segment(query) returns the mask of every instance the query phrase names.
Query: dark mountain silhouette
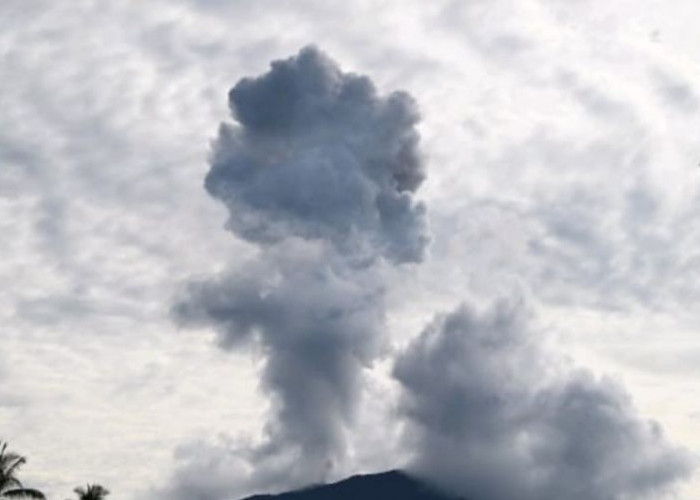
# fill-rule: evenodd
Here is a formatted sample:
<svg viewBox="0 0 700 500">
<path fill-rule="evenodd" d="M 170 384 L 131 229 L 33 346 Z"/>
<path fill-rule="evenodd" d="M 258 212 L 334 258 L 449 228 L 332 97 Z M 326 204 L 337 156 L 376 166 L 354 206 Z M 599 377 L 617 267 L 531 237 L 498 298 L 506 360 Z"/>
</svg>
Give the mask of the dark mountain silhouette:
<svg viewBox="0 0 700 500">
<path fill-rule="evenodd" d="M 402 471 L 394 470 L 386 472 L 368 475 L 357 475 L 333 484 L 311 486 L 300 490 L 272 495 L 256 495 L 244 500 L 465 500 L 458 497 L 450 496 L 438 491 L 429 484 Z"/>
</svg>

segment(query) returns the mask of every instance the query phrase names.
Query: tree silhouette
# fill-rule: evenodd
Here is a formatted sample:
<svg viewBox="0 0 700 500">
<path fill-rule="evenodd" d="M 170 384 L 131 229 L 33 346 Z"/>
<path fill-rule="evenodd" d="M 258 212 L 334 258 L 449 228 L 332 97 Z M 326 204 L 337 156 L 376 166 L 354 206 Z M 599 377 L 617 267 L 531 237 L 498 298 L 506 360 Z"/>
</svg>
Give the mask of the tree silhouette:
<svg viewBox="0 0 700 500">
<path fill-rule="evenodd" d="M 73 490 L 77 495 L 79 500 L 104 500 L 106 496 L 110 493 L 107 489 L 100 485 L 96 484 L 87 484 L 86 487 L 78 487 Z"/>
<path fill-rule="evenodd" d="M 26 458 L 15 453 L 7 450 L 7 443 L 0 441 L 0 498 L 22 498 L 45 499 L 44 494 L 37 490 L 24 487 L 16 475 L 18 471 L 26 462 Z"/>
</svg>

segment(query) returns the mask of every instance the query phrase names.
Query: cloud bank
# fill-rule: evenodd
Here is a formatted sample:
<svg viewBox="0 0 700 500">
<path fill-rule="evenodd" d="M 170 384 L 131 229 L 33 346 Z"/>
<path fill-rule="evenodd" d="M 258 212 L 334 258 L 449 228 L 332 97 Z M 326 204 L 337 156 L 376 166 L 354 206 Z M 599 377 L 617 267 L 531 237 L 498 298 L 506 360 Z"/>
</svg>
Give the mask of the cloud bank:
<svg viewBox="0 0 700 500">
<path fill-rule="evenodd" d="M 529 325 L 528 311 L 522 303 L 501 301 L 483 313 L 465 305 L 450 314 L 437 317 L 397 361 L 394 374 L 404 388 L 403 411 L 410 424 L 407 432 L 414 455 L 412 466 L 417 473 L 467 497 L 482 500 L 553 500 L 557 499 L 586 500 L 658 499 L 692 471 L 692 464 L 689 454 L 668 444 L 657 424 L 640 418 L 623 389 L 613 381 L 598 379 L 586 370 L 576 369 L 547 353 L 541 346 L 542 339 Z"/>
</svg>

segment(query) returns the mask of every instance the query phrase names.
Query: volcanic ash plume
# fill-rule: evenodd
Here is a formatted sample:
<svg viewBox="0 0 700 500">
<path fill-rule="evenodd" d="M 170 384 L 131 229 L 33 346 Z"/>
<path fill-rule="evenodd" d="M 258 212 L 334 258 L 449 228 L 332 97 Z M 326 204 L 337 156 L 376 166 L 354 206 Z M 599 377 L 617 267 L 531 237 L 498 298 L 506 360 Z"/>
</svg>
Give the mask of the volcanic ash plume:
<svg viewBox="0 0 700 500">
<path fill-rule="evenodd" d="M 483 500 L 620 500 L 660 499 L 677 480 L 687 476 L 691 469 L 690 456 L 666 443 L 658 426 L 637 416 L 626 394 L 614 382 L 597 379 L 588 372 L 574 369 L 542 351 L 540 338 L 528 325 L 527 311 L 521 303 L 500 302 L 489 311 L 479 313 L 465 306 L 433 321 L 396 363 L 395 375 L 405 389 L 404 412 L 408 418 L 415 471 L 468 498 Z"/>
<path fill-rule="evenodd" d="M 395 262 L 421 261 L 426 241 L 424 207 L 412 201 L 412 194 L 422 183 L 424 175 L 417 146 L 419 137 L 415 129 L 419 117 L 414 102 L 407 93 L 396 92 L 386 97 L 378 96 L 372 82 L 366 77 L 342 73 L 336 64 L 315 48 L 305 48 L 297 57 L 272 63 L 272 71 L 258 78 L 241 80 L 229 93 L 230 107 L 240 126 L 222 125 L 215 149 L 211 170 L 206 178 L 206 188 L 211 195 L 225 203 L 230 211 L 229 228 L 240 237 L 265 247 L 293 237 L 326 242 L 347 258 L 365 255 L 370 258 L 384 256 Z"/>
<path fill-rule="evenodd" d="M 266 442 L 252 451 L 258 474 L 279 475 L 298 483 L 321 480 L 328 467 L 342 459 L 345 448 L 343 436 L 352 421 L 358 397 L 360 373 L 379 352 L 384 318 L 382 267 L 421 260 L 427 241 L 424 207 L 412 197 L 424 178 L 415 126 L 419 118 L 413 100 L 403 92 L 380 97 L 369 78 L 343 72 L 317 48 L 309 47 L 290 59 L 273 62 L 269 72 L 257 78 L 243 79 L 229 92 L 231 110 L 238 123 L 221 125 L 205 189 L 229 208 L 228 228 L 237 236 L 258 246 L 258 257 L 223 276 L 190 285 L 187 295 L 174 310 L 182 323 L 213 325 L 219 333 L 219 344 L 227 350 L 251 343 L 258 344 L 265 356 L 263 387 L 273 399 L 273 413 L 266 427 Z"/>
</svg>

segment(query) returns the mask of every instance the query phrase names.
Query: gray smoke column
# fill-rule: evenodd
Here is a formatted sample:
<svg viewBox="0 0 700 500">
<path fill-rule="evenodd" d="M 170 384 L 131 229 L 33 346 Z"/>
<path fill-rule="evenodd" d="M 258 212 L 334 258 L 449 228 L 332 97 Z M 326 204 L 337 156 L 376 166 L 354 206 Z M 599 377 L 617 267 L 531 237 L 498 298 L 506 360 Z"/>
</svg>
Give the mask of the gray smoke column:
<svg viewBox="0 0 700 500">
<path fill-rule="evenodd" d="M 407 93 L 397 92 L 384 97 L 378 95 L 371 81 L 366 77 L 344 73 L 319 50 L 309 46 L 291 59 L 273 62 L 270 72 L 257 78 L 243 79 L 229 93 L 230 108 L 239 125 L 222 125 L 215 149 L 211 170 L 206 179 L 206 187 L 210 194 L 225 203 L 230 211 L 229 228 L 240 237 L 265 246 L 293 237 L 328 242 L 341 254 L 365 254 L 369 257 L 385 256 L 396 262 L 419 261 L 426 243 L 424 207 L 413 202 L 412 195 L 424 178 L 418 147 L 419 136 L 415 128 L 419 118 L 414 101 Z"/>
<path fill-rule="evenodd" d="M 468 498 L 483 500 L 623 500 L 658 499 L 691 472 L 692 463 L 688 454 L 667 444 L 658 425 L 640 418 L 623 390 L 612 381 L 597 379 L 587 371 L 575 369 L 542 350 L 540 336 L 530 328 L 527 310 L 521 302 L 500 302 L 490 310 L 479 312 L 465 306 L 448 315 L 437 317 L 396 362 L 395 375 L 404 389 L 403 411 L 410 423 L 407 433 L 414 455 L 413 470 Z"/>
<path fill-rule="evenodd" d="M 317 48 L 308 47 L 294 57 L 272 63 L 270 71 L 260 77 L 242 79 L 229 93 L 230 107 L 237 124 L 223 124 L 215 144 L 205 189 L 229 208 L 228 230 L 260 248 L 253 262 L 241 263 L 225 275 L 192 284 L 174 312 L 182 324 L 211 325 L 218 331 L 219 344 L 226 350 L 256 343 L 265 355 L 262 386 L 271 397 L 272 409 L 264 443 L 250 452 L 257 473 L 270 476 L 257 484 L 274 487 L 277 473 L 288 482 L 320 481 L 327 470 L 344 457 L 346 431 L 351 426 L 359 394 L 359 376 L 381 350 L 384 313 L 382 270 L 385 266 L 421 261 L 427 241 L 425 208 L 412 197 L 424 178 L 415 125 L 419 118 L 413 99 L 402 92 L 381 96 L 367 77 L 344 73 Z"/>
</svg>

